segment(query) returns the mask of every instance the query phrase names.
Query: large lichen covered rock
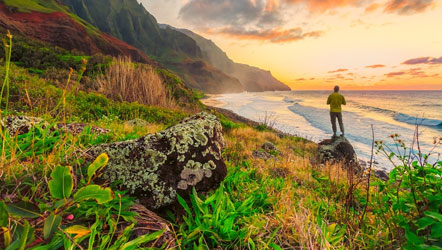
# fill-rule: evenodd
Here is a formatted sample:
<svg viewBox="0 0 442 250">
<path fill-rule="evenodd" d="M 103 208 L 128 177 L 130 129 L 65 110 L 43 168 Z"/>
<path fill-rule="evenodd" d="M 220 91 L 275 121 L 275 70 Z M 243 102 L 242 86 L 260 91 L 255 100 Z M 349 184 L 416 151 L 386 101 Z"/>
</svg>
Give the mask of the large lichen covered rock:
<svg viewBox="0 0 442 250">
<path fill-rule="evenodd" d="M 349 141 L 344 137 L 334 137 L 336 138 L 328 139 L 324 140 L 318 144 L 318 154 L 319 162 L 323 164 L 328 163 L 335 163 L 342 162 L 344 165 L 344 167 L 352 166 L 355 171 L 359 171 L 360 169 L 356 153 L 353 147 Z"/>
<path fill-rule="evenodd" d="M 200 113 L 184 120 L 180 123 L 161 132 L 145 136 L 134 140 L 100 145 L 90 148 L 87 153 L 90 162 L 101 153 L 107 153 L 109 157 L 108 165 L 102 171 L 101 181 L 108 183 L 115 183 L 119 189 L 128 191 L 132 195 L 137 196 L 142 204 L 154 210 L 172 203 L 176 200 L 177 193 L 183 196 L 188 195 L 194 187 L 198 191 L 206 191 L 218 187 L 221 181 L 225 178 L 227 171 L 225 164 L 222 158 L 222 150 L 225 144 L 222 134 L 222 126 L 215 116 L 207 113 Z"/>
</svg>

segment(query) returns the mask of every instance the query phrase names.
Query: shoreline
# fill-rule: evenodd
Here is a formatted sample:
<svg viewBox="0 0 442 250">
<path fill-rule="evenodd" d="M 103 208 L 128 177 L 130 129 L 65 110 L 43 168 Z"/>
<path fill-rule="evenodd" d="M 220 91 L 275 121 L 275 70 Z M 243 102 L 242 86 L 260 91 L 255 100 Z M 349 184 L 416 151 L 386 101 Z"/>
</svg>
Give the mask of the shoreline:
<svg viewBox="0 0 442 250">
<path fill-rule="evenodd" d="M 211 105 L 216 104 L 226 105 L 224 103 L 215 99 L 221 95 L 209 95 L 207 98 L 201 99 L 202 103 L 206 106 L 207 109 L 220 113 L 234 122 L 238 123 L 242 123 L 247 125 L 253 127 L 260 125 L 260 123 L 240 115 L 230 110 L 220 107 L 215 107 Z M 388 179 L 388 175 L 389 171 L 379 166 L 378 162 L 374 161 L 372 166 L 372 170 L 375 176 L 379 178 L 384 180 Z M 313 143 L 317 145 L 320 144 L 303 137 L 289 133 L 273 128 L 269 129 L 275 133 L 282 138 L 288 136 L 299 137 L 305 140 Z M 360 159 L 358 155 L 358 165 L 363 169 L 367 171 L 370 167 L 370 160 Z M 323 140 L 330 139 L 328 138 L 324 138 Z"/>
</svg>

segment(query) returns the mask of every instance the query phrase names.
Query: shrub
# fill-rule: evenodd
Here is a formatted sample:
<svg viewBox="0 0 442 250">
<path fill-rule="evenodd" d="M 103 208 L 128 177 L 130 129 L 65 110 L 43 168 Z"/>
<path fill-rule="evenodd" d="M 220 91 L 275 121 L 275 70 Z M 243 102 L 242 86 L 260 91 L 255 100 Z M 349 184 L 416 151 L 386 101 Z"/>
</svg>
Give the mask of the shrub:
<svg viewBox="0 0 442 250">
<path fill-rule="evenodd" d="M 164 85 L 162 80 L 160 77 L 152 68 L 145 65 L 135 65 L 128 57 L 124 58 L 119 57 L 105 71 L 104 75 L 98 76 L 97 81 L 100 91 L 110 98 L 116 100 L 132 102 L 137 102 L 148 105 L 154 105 L 166 107 L 176 107 L 176 103 L 171 97 L 169 92 Z"/>
<path fill-rule="evenodd" d="M 386 182 L 378 182 L 377 184 L 379 189 L 376 206 L 375 214 L 379 215 L 390 228 L 395 231 L 393 234 L 398 241 L 404 243 L 405 249 L 441 249 L 442 245 L 442 161 L 437 161 L 431 164 L 429 161 L 431 154 L 423 154 L 419 149 L 407 148 L 397 134 L 389 136 L 393 139 L 393 144 L 389 145 L 381 141 L 376 142 L 378 153 L 384 154 L 396 166 L 389 174 L 389 180 Z M 442 142 L 442 138 L 435 141 L 435 147 L 439 146 Z M 415 134 L 418 135 L 418 129 Z"/>
</svg>

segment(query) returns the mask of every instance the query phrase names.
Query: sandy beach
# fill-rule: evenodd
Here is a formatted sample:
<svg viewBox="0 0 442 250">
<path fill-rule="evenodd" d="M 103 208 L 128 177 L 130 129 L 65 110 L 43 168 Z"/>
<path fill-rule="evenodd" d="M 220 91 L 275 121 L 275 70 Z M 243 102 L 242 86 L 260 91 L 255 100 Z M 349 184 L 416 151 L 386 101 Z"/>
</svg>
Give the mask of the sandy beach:
<svg viewBox="0 0 442 250">
<path fill-rule="evenodd" d="M 216 94 L 206 94 L 204 98 L 201 99 L 201 101 L 204 105 L 214 107 L 222 107 L 226 105 L 227 103 L 218 100 L 216 99 L 222 95 Z"/>
</svg>

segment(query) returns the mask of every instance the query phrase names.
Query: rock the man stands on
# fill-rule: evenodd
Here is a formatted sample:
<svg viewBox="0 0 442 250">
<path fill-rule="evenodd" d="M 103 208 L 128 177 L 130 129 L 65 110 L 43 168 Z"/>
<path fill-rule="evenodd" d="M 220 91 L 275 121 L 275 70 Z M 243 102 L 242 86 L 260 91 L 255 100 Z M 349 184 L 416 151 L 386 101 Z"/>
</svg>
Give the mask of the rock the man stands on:
<svg viewBox="0 0 442 250">
<path fill-rule="evenodd" d="M 335 86 L 334 89 L 334 93 L 330 94 L 327 101 L 327 105 L 330 105 L 330 116 L 332 125 L 333 133 L 333 137 L 336 137 L 337 129 L 336 123 L 336 119 L 338 119 L 339 125 L 341 132 L 341 136 L 344 136 L 344 128 L 342 116 L 342 110 L 341 105 L 346 105 L 346 101 L 344 97 L 344 96 L 339 93 L 339 86 Z"/>
</svg>

